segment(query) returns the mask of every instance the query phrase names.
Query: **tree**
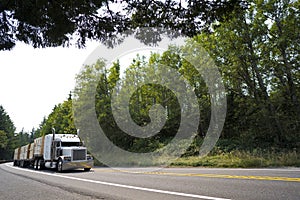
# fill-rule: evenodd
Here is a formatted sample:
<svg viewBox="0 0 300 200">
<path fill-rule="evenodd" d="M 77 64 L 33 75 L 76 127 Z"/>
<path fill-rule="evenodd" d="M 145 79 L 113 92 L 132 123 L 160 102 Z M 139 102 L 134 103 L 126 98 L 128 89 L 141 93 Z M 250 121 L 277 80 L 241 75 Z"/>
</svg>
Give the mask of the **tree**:
<svg viewBox="0 0 300 200">
<path fill-rule="evenodd" d="M 127 30 L 134 30 L 138 27 L 162 27 L 180 32 L 189 36 L 197 34 L 200 30 L 204 28 L 208 29 L 209 25 L 216 20 L 223 20 L 222 16 L 225 16 L 237 7 L 244 9 L 247 7 L 246 1 L 238 0 L 217 0 L 213 1 L 207 0 L 203 1 L 193 0 L 178 1 L 172 0 L 163 1 L 157 0 L 132 0 L 128 1 L 122 0 L 103 0 L 59 1 L 39 0 L 41 1 L 27 0 L 20 0 L 16 1 L 6 0 L 1 0 L 0 5 L 0 50 L 8 50 L 12 49 L 17 41 L 20 41 L 31 45 L 36 48 L 42 47 L 69 46 L 75 42 L 76 47 L 84 47 L 88 39 L 99 41 L 104 43 L 110 38 L 116 36 L 117 33 L 122 33 Z M 117 6 L 122 6 L 122 10 L 112 9 Z M 143 36 L 138 37 L 143 40 Z"/>
<path fill-rule="evenodd" d="M 95 110 L 101 106 L 94 98 L 99 98 L 100 95 L 104 97 L 107 93 L 105 89 L 103 93 L 95 94 L 95 90 L 96 91 L 107 88 L 105 80 L 107 76 L 105 73 L 108 71 L 105 68 L 105 62 L 99 59 L 97 62 L 92 65 L 85 65 L 82 69 L 79 74 L 76 75 L 76 85 L 74 91 L 73 103 L 74 113 L 74 120 L 76 127 L 81 130 L 81 135 L 84 140 L 91 150 L 91 152 L 95 152 L 97 148 L 104 148 L 101 146 L 99 146 L 98 138 L 95 138 L 94 135 L 99 133 L 95 133 L 95 130 L 97 130 L 98 120 L 101 116 L 97 115 L 97 119 L 95 119 Z M 97 85 L 101 83 L 101 87 Z M 99 83 L 99 79 L 102 81 Z M 104 117 L 106 115 L 104 111 Z M 104 81 L 104 84 L 101 82 Z"/>
<path fill-rule="evenodd" d="M 283 121 L 285 132 L 283 139 L 292 145 L 299 137 L 299 133 L 298 129 L 300 125 L 299 121 L 300 119 L 299 115 L 300 111 L 300 92 L 299 94 L 300 89 L 299 78 L 297 78 L 299 70 L 300 58 L 299 60 L 300 51 L 299 47 L 300 41 L 299 37 L 300 29 L 298 25 L 300 22 L 300 0 L 293 1 L 291 0 L 270 0 L 263 2 L 258 2 L 257 6 L 259 11 L 265 18 L 271 22 L 271 26 L 268 30 L 268 42 L 263 44 L 265 58 L 264 60 L 264 64 L 269 67 L 272 72 L 272 91 L 270 97 L 276 106 L 278 111 L 278 117 Z"/>
<path fill-rule="evenodd" d="M 298 47 L 299 41 L 299 29 L 297 25 L 299 21 L 299 1 L 279 0 L 270 0 L 266 1 L 258 0 L 253 0 L 248 11 L 234 11 L 233 16 L 227 21 L 219 24 L 214 29 L 211 34 L 202 34 L 197 37 L 197 40 L 202 43 L 214 58 L 222 73 L 227 88 L 228 98 L 228 116 L 224 132 L 224 136 L 229 138 L 238 137 L 246 144 L 250 146 L 248 141 L 252 141 L 252 147 L 258 146 L 263 147 L 270 145 L 290 148 L 298 145 L 299 131 L 297 131 L 297 126 L 299 129 L 299 114 L 297 111 L 299 108 L 299 94 L 296 89 L 300 88 L 296 78 L 299 68 L 299 51 Z"/>
<path fill-rule="evenodd" d="M 2 130 L 0 130 L 0 149 L 5 149 L 7 147 L 8 141 L 7 134 Z"/>
<path fill-rule="evenodd" d="M 4 108 L 0 104 L 0 160 L 3 159 L 11 159 L 14 149 L 16 146 L 16 139 L 14 135 L 15 129 L 15 127 L 12 121 L 9 116 L 6 112 Z"/>
<path fill-rule="evenodd" d="M 214 60 L 220 71 L 226 88 L 228 103 L 227 118 L 221 138 L 230 142 L 227 143 L 239 142 L 229 146 L 240 145 L 236 148 L 247 149 L 273 147 L 299 148 L 299 118 L 298 105 L 300 96 L 299 91 L 300 82 L 299 65 L 299 29 L 297 25 L 299 21 L 299 1 L 277 0 L 251 0 L 247 10 L 233 9 L 231 15 L 217 21 L 207 28 L 208 31 L 197 35 L 193 39 L 200 42 Z M 213 92 L 209 88 L 207 79 L 201 76 L 201 71 L 196 70 L 187 60 L 182 59 L 182 54 L 187 53 L 193 56 L 199 53 L 189 42 L 182 48 L 172 47 L 162 54 L 152 54 L 148 60 L 140 56 L 135 58 L 121 77 L 120 74 L 120 63 L 116 62 L 108 69 L 104 60 L 98 60 L 94 65 L 84 66 L 83 70 L 76 77 L 77 83 L 74 93 L 77 111 L 76 120 L 81 121 L 81 125 L 85 128 L 85 139 L 94 150 L 111 146 L 99 146 L 100 141 L 93 135 L 100 133 L 99 123 L 106 137 L 116 145 L 129 151 L 138 152 L 148 152 L 163 146 L 173 137 L 177 130 L 181 113 L 176 96 L 166 87 L 155 84 L 138 85 L 147 79 L 152 80 L 162 80 L 162 70 L 174 69 L 190 84 L 197 97 L 201 115 L 198 136 L 203 137 L 214 117 L 210 114 Z M 122 98 L 116 101 L 115 105 L 125 106 L 129 103 L 130 116 L 119 115 L 122 121 L 127 122 L 131 119 L 138 125 L 142 127 L 151 123 L 151 107 L 155 104 L 160 104 L 166 112 L 167 120 L 160 133 L 148 138 L 140 138 L 124 133 L 115 121 L 112 109 L 112 93 L 123 95 L 127 102 L 122 102 Z M 132 16 L 133 20 L 137 20 L 153 12 L 159 12 L 159 8 L 153 4 L 149 4 L 149 12 L 141 7 L 139 12 L 146 12 L 143 16 Z M 188 155 L 196 155 L 198 146 L 195 145 L 189 149 Z M 206 67 L 206 59 L 201 60 L 197 58 L 197 62 Z M 62 109 L 58 105 L 55 109 L 55 113 Z M 163 19 L 163 10 L 157 19 Z M 152 20 L 147 25 L 152 26 Z M 163 9 L 169 10 L 161 4 Z M 279 15 L 277 10 L 284 14 Z M 170 8 L 176 4 L 170 4 Z M 195 142 L 201 143 L 201 139 Z M 220 1 L 209 1 L 215 3 Z M 57 117 L 48 117 L 52 119 Z"/>
<path fill-rule="evenodd" d="M 52 128 L 55 128 L 56 133 L 61 134 L 76 134 L 77 132 L 76 128 L 75 127 L 73 114 L 72 105 L 72 99 L 69 98 L 69 99 L 60 104 L 56 105 L 53 109 L 53 110 L 42 124 L 41 123 L 40 131 L 38 131 L 40 135 L 44 135 L 52 133 Z"/>
<path fill-rule="evenodd" d="M 25 145 L 33 142 L 33 140 L 27 132 L 26 133 L 23 129 L 16 135 L 17 141 L 17 145 L 18 147 L 23 146 Z"/>
</svg>

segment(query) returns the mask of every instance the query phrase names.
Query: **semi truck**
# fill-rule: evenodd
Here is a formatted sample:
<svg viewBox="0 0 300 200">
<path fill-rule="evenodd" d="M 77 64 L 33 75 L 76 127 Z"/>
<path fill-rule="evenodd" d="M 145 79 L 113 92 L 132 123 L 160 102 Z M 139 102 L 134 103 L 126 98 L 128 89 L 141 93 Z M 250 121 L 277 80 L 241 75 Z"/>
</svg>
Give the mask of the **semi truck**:
<svg viewBox="0 0 300 200">
<path fill-rule="evenodd" d="M 54 128 L 50 134 L 34 139 L 34 142 L 21 147 L 15 149 L 13 162 L 14 166 L 27 167 L 32 167 L 37 170 L 45 168 L 57 169 L 58 172 L 62 172 L 68 170 L 83 168 L 85 171 L 89 171 L 94 165 L 93 157 L 87 153 L 87 148 L 83 144 L 79 136 L 79 131 L 75 134 L 56 134 Z"/>
</svg>

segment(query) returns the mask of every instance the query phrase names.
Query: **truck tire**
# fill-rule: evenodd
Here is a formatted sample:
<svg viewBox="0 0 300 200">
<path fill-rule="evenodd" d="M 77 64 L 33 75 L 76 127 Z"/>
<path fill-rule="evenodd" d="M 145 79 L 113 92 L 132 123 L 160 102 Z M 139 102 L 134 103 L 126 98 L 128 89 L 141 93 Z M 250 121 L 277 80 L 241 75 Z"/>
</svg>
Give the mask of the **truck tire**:
<svg viewBox="0 0 300 200">
<path fill-rule="evenodd" d="M 86 172 L 88 172 L 92 169 L 90 168 L 84 168 L 85 173 Z"/>
<path fill-rule="evenodd" d="M 37 170 L 38 170 L 38 159 L 35 159 L 34 162 L 34 169 Z"/>
<path fill-rule="evenodd" d="M 24 168 L 24 162 L 25 161 L 21 160 L 20 165 L 20 167 Z"/>
<path fill-rule="evenodd" d="M 59 159 L 57 165 L 57 171 L 61 173 L 63 170 L 63 163 L 62 159 Z"/>
<path fill-rule="evenodd" d="M 43 159 L 38 159 L 36 168 L 37 170 L 41 170 L 44 169 L 44 164 Z"/>
</svg>

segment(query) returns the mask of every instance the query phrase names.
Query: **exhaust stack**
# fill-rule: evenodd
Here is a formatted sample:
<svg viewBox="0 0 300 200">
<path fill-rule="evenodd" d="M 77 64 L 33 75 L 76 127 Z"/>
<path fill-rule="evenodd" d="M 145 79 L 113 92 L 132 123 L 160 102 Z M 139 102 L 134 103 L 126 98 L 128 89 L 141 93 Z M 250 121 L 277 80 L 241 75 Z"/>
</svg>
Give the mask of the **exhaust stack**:
<svg viewBox="0 0 300 200">
<path fill-rule="evenodd" d="M 54 142 L 55 138 L 55 128 L 52 128 L 52 130 L 53 138 L 52 138 Z"/>
</svg>

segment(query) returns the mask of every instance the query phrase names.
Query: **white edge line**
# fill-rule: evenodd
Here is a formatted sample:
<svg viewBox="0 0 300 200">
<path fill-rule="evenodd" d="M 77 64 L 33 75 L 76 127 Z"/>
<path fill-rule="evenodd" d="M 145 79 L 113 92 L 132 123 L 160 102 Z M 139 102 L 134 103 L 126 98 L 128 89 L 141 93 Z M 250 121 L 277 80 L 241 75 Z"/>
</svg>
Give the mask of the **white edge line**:
<svg viewBox="0 0 300 200">
<path fill-rule="evenodd" d="M 44 172 L 37 171 L 33 171 L 28 169 L 14 167 L 10 164 L 7 163 L 6 166 L 9 167 L 13 169 L 30 172 L 33 173 L 43 174 L 45 175 L 59 177 L 68 179 L 81 181 L 86 182 L 94 183 L 98 184 L 111 186 L 124 188 L 137 190 L 144 191 L 153 192 L 157 193 L 173 195 L 187 197 L 197 198 L 201 199 L 214 200 L 230 200 L 230 199 L 214 197 L 207 196 L 194 194 L 185 193 L 169 191 L 156 189 L 147 188 L 135 186 L 121 184 L 115 183 L 106 182 L 93 180 L 80 178 L 67 176 L 56 174 L 52 174 Z"/>
</svg>

